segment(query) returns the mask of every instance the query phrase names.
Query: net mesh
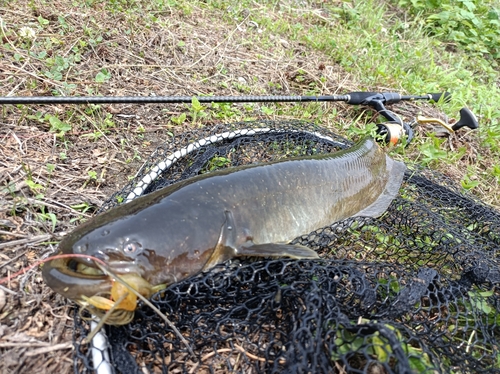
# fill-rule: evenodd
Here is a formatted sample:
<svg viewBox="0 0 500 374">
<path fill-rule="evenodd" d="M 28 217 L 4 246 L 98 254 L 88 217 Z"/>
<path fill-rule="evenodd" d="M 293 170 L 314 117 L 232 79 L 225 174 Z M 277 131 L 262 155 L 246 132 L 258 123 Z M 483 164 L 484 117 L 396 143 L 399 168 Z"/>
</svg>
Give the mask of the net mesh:
<svg viewBox="0 0 500 374">
<path fill-rule="evenodd" d="M 132 323 L 118 327 L 106 327 L 109 360 L 115 373 L 381 373 L 499 372 L 498 339 L 500 335 L 499 294 L 500 271 L 498 254 L 500 214 L 471 196 L 465 195 L 448 179 L 424 169 L 408 169 L 400 194 L 380 218 L 350 218 L 293 240 L 318 252 L 321 260 L 253 259 L 233 260 L 217 266 L 210 271 L 172 285 L 152 298 L 153 304 L 166 314 L 188 342 L 189 348 L 153 310 L 141 304 Z M 314 125 L 298 122 L 254 122 L 222 125 L 215 128 L 191 130 L 159 148 L 129 185 L 111 197 L 101 210 L 106 210 L 143 191 L 147 193 L 188 177 L 220 168 L 316 153 L 333 152 L 350 147 L 350 142 Z M 75 312 L 75 372 L 93 372 L 99 365 L 89 345 L 82 343 L 91 326 Z"/>
</svg>

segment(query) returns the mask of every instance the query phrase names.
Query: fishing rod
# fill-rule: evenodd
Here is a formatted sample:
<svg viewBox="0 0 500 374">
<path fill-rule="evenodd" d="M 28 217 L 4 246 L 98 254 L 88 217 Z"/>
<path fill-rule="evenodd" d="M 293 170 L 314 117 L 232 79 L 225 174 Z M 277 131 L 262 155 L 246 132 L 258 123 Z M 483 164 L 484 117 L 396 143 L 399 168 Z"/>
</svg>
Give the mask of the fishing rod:
<svg viewBox="0 0 500 374">
<path fill-rule="evenodd" d="M 356 105 L 364 104 L 367 101 L 377 100 L 387 104 L 394 103 L 404 100 L 432 100 L 436 102 L 444 95 L 444 100 L 449 100 L 450 93 L 438 93 L 422 95 L 401 95 L 397 93 L 357 92 L 353 92 L 343 95 L 303 96 L 255 96 L 251 95 L 235 96 L 24 96 L 17 96 L 0 97 L 0 104 L 12 104 L 16 105 L 21 104 L 131 104 L 166 103 L 170 104 L 177 103 L 191 103 L 194 97 L 201 103 L 226 103 L 271 102 L 345 102 L 349 104 Z"/>
<path fill-rule="evenodd" d="M 433 93 L 422 95 L 402 95 L 398 93 L 390 92 L 379 93 L 375 92 L 353 92 L 342 95 L 300 96 L 293 95 L 285 96 L 257 96 L 253 95 L 231 96 L 66 96 L 0 97 L 0 104 L 28 105 L 27 104 L 158 104 L 192 103 L 194 98 L 201 103 L 250 103 L 263 102 L 267 103 L 274 102 L 344 102 L 351 105 L 364 105 L 372 107 L 388 121 L 377 125 L 377 133 L 385 142 L 396 144 L 405 136 L 408 144 L 413 137 L 413 131 L 412 124 L 405 123 L 393 112 L 386 109 L 385 105 L 406 101 L 425 100 L 437 102 L 441 100 L 448 102 L 451 98 L 451 94 L 447 92 L 443 93 Z M 416 122 L 420 124 L 433 122 L 438 123 L 452 133 L 465 126 L 475 130 L 478 126 L 477 119 L 469 109 L 463 108 L 460 112 L 461 119 L 451 127 L 441 120 L 434 118 L 417 117 Z"/>
</svg>

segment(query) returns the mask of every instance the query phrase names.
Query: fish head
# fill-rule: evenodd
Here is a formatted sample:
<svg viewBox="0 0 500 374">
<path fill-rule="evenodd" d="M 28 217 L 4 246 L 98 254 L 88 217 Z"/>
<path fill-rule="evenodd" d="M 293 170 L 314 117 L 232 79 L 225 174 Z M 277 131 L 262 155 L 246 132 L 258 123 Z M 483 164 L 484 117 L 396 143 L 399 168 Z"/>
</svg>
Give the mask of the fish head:
<svg viewBox="0 0 500 374">
<path fill-rule="evenodd" d="M 55 291 L 70 299 L 82 304 L 88 298 L 98 295 L 110 295 L 114 280 L 112 274 L 119 276 L 132 274 L 147 281 L 152 266 L 150 261 L 155 252 L 148 236 L 148 230 L 135 230 L 126 217 L 122 219 L 109 219 L 104 213 L 102 217 L 98 216 L 77 228 L 63 238 L 59 245 L 59 254 L 79 255 L 76 257 L 55 259 L 44 264 L 42 272 L 46 284 Z M 104 268 L 100 267 L 93 258 L 96 258 L 105 264 Z M 153 293 L 152 288 L 143 292 L 147 296 Z M 106 270 L 112 272 L 107 274 Z"/>
<path fill-rule="evenodd" d="M 81 268 L 88 267 L 97 268 L 92 257 L 102 260 L 112 272 L 119 274 L 135 273 L 145 276 L 149 268 L 149 255 L 154 249 L 148 239 L 147 233 L 142 230 L 134 230 L 134 227 L 118 221 L 114 221 L 88 231 L 77 230 L 62 240 L 59 246 L 61 251 L 80 255 L 75 261 L 79 263 Z"/>
</svg>

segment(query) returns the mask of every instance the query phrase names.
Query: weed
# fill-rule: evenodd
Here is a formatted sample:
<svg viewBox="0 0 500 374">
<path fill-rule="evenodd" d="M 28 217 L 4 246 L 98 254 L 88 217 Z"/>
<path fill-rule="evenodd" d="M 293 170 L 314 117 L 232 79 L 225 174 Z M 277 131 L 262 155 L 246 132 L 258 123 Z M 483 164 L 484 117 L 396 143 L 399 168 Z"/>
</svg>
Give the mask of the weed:
<svg viewBox="0 0 500 374">
<path fill-rule="evenodd" d="M 80 116 L 81 122 L 91 122 L 94 128 L 94 131 L 87 134 L 81 136 L 91 139 L 95 141 L 106 135 L 110 133 L 110 130 L 116 126 L 115 122 L 113 121 L 113 117 L 111 113 L 106 113 L 104 117 L 95 121 L 88 115 L 91 114 L 94 116 L 102 115 L 102 108 L 98 105 L 90 105 L 85 111 L 84 115 Z"/>
<path fill-rule="evenodd" d="M 170 121 L 177 125 L 179 125 L 183 124 L 186 120 L 187 116 L 186 113 L 182 113 L 178 116 L 174 116 L 170 117 Z"/>
<path fill-rule="evenodd" d="M 426 24 L 426 30 L 433 35 L 445 40 L 457 43 L 473 56 L 500 59 L 500 8 L 497 1 L 469 0 L 454 1 L 450 0 L 399 0 L 398 4 L 409 9 L 411 13 L 424 19 Z"/>
<path fill-rule="evenodd" d="M 494 165 L 492 168 L 491 174 L 496 178 L 497 183 L 500 183 L 500 165 Z"/>
<path fill-rule="evenodd" d="M 95 81 L 98 83 L 103 83 L 107 81 L 111 78 L 111 74 L 105 69 L 100 69 L 102 70 L 98 72 L 95 78 Z"/>
<path fill-rule="evenodd" d="M 88 213 L 93 207 L 87 202 L 82 202 L 82 203 L 69 206 L 73 209 L 81 213 L 82 214 Z M 84 216 L 82 215 L 78 215 L 80 216 L 71 219 L 70 221 L 71 223 L 83 220 L 84 218 Z"/>
<path fill-rule="evenodd" d="M 191 105 L 189 108 L 189 114 L 191 118 L 192 124 L 195 124 L 200 120 L 208 117 L 208 113 L 206 112 L 206 108 L 202 105 L 196 97 L 194 97 L 193 96 Z"/>
<path fill-rule="evenodd" d="M 225 157 L 219 156 L 214 156 L 209 162 L 207 166 L 209 172 L 210 171 L 211 171 L 230 166 L 231 164 L 231 160 Z"/>
<path fill-rule="evenodd" d="M 48 113 L 44 115 L 38 111 L 33 115 L 27 115 L 26 118 L 34 120 L 42 124 L 48 124 L 50 127 L 49 131 L 57 133 L 56 135 L 59 137 L 64 137 L 65 134 L 72 129 L 71 125 L 69 123 L 61 121 L 57 116 Z"/>
<path fill-rule="evenodd" d="M 478 178 L 474 178 L 472 175 L 468 174 L 469 175 L 465 175 L 461 181 L 461 185 L 464 189 L 469 190 L 470 190 L 478 186 L 481 183 L 476 179 Z"/>
<path fill-rule="evenodd" d="M 37 213 L 37 218 L 42 222 L 50 221 L 51 223 L 51 231 L 54 232 L 58 221 L 57 217 L 54 213 L 45 211 L 45 207 L 43 205 L 40 207 L 41 211 L 40 213 Z"/>
<path fill-rule="evenodd" d="M 442 149 L 442 145 L 446 139 L 436 137 L 431 135 L 432 142 L 426 142 L 420 146 L 420 151 L 423 157 L 419 161 L 423 165 L 427 166 L 435 163 L 441 160 L 448 160 L 448 153 L 446 150 Z"/>
<path fill-rule="evenodd" d="M 389 363 L 389 355 L 393 352 L 388 338 L 381 335 L 378 331 L 372 334 L 361 337 L 355 333 L 351 332 L 346 328 L 338 327 L 335 340 L 336 351 L 332 351 L 332 360 L 336 361 L 341 359 L 342 355 L 349 354 L 353 352 L 367 352 L 374 357 L 381 363 Z M 410 366 L 415 373 L 423 373 L 432 372 L 434 367 L 428 355 L 422 352 L 421 348 L 410 345 L 402 335 L 400 331 L 394 327 L 388 324 L 383 324 L 383 326 L 391 331 L 396 336 L 409 359 Z M 360 319 L 358 325 L 365 323 L 377 324 L 377 321 L 372 321 L 365 319 Z"/>
<path fill-rule="evenodd" d="M 35 195 L 39 194 L 39 190 L 45 189 L 44 188 L 44 186 L 34 181 L 31 169 L 29 165 L 24 163 L 22 165 L 22 169 L 23 169 L 26 175 L 25 183 L 29 188 L 34 195 Z"/>
<path fill-rule="evenodd" d="M 230 119 L 241 115 L 241 111 L 239 110 L 231 104 L 229 103 L 212 103 L 211 106 L 211 116 L 215 118 L 223 120 L 226 119 Z"/>
<path fill-rule="evenodd" d="M 268 106 L 263 106 L 262 105 L 261 110 L 265 115 L 270 116 L 274 114 L 275 113 L 275 109 L 267 107 Z"/>
<path fill-rule="evenodd" d="M 67 123 L 62 121 L 57 117 L 53 115 L 46 115 L 46 120 L 47 118 L 51 126 L 50 131 L 54 132 L 58 132 L 57 136 L 61 137 L 66 133 L 66 132 L 71 130 L 71 125 Z"/>
<path fill-rule="evenodd" d="M 93 171 L 88 171 L 88 175 L 90 180 L 97 180 L 97 172 Z"/>
</svg>

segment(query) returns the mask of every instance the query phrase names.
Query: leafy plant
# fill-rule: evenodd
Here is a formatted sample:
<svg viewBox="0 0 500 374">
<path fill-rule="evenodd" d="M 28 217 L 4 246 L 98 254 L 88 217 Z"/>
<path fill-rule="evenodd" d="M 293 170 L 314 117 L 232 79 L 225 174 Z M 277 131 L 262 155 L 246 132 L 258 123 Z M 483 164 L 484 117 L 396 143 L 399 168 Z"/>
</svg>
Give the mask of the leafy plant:
<svg viewBox="0 0 500 374">
<path fill-rule="evenodd" d="M 274 114 L 275 112 L 276 111 L 272 108 L 270 108 L 266 106 L 262 106 L 261 109 L 264 114 L 269 116 Z"/>
<path fill-rule="evenodd" d="M 473 0 L 399 0 L 397 4 L 409 8 L 413 14 L 419 15 L 425 19 L 426 23 L 426 28 L 430 33 L 439 37 L 445 40 L 455 42 L 459 44 L 466 50 L 478 56 L 487 56 L 496 59 L 500 59 L 500 10 L 497 3 L 493 1 Z"/>
<path fill-rule="evenodd" d="M 57 136 L 62 138 L 66 133 L 72 129 L 71 125 L 69 123 L 61 121 L 57 116 L 48 113 L 44 115 L 38 111 L 33 115 L 27 115 L 27 119 L 32 119 L 40 123 L 45 124 L 49 123 L 50 127 L 49 131 L 58 133 Z"/>
<path fill-rule="evenodd" d="M 231 104 L 229 103 L 212 103 L 211 106 L 211 114 L 214 118 L 221 119 L 226 119 L 241 115 L 241 112 Z"/>
<path fill-rule="evenodd" d="M 461 181 L 461 184 L 464 189 L 469 190 L 474 188 L 478 186 L 480 182 L 477 180 L 473 180 L 471 175 L 465 175 Z"/>
<path fill-rule="evenodd" d="M 66 57 L 57 55 L 54 57 L 49 57 L 45 59 L 45 63 L 49 70 L 44 71 L 44 75 L 49 78 L 58 81 L 63 81 L 63 74 L 72 66 L 81 61 L 81 56 L 78 54 L 72 54 Z"/>
<path fill-rule="evenodd" d="M 53 115 L 46 115 L 46 117 L 51 125 L 50 130 L 50 131 L 54 132 L 58 132 L 58 136 L 62 137 L 67 132 L 71 130 L 71 125 L 62 121 L 57 117 Z"/>
<path fill-rule="evenodd" d="M 330 354 L 333 361 L 339 361 L 343 355 L 351 354 L 354 352 L 364 352 L 375 358 L 378 362 L 391 364 L 390 357 L 392 349 L 389 339 L 383 336 L 377 331 L 370 335 L 360 336 L 343 328 L 338 328 L 335 340 L 335 346 L 338 348 Z M 407 343 L 401 332 L 394 327 L 388 324 L 383 324 L 384 327 L 392 332 L 399 341 L 409 359 L 410 366 L 415 373 L 427 373 L 433 371 L 433 365 L 428 354 L 424 353 L 419 347 L 415 347 Z M 363 323 L 374 323 L 377 321 L 370 321 L 362 318 Z"/>
<path fill-rule="evenodd" d="M 219 156 L 215 156 L 209 161 L 208 166 L 208 170 L 210 171 L 225 167 L 230 165 L 232 163 L 231 162 L 228 158 Z"/>
<path fill-rule="evenodd" d="M 88 202 L 82 202 L 82 203 L 69 206 L 73 209 L 83 214 L 87 213 L 92 207 Z M 84 219 L 84 217 L 85 216 L 81 215 L 80 216 L 73 218 L 69 221 L 72 223 L 78 221 L 80 221 Z"/>
<path fill-rule="evenodd" d="M 88 175 L 90 180 L 97 180 L 97 172 L 92 170 L 90 170 L 89 172 L 88 170 Z"/>
<path fill-rule="evenodd" d="M 40 192 L 38 191 L 44 189 L 44 186 L 34 181 L 31 169 L 29 165 L 23 163 L 22 166 L 23 169 L 26 174 L 25 184 L 29 187 L 33 194 L 37 195 Z"/>
<path fill-rule="evenodd" d="M 51 223 L 51 229 L 53 233 L 58 222 L 57 217 L 54 213 L 48 212 L 45 211 L 45 207 L 41 205 L 41 212 L 36 214 L 38 218 L 41 222 L 50 221 Z"/>
<path fill-rule="evenodd" d="M 95 78 L 95 81 L 99 83 L 103 83 L 107 81 L 111 78 L 111 75 L 107 69 L 101 69 Z"/>
<path fill-rule="evenodd" d="M 170 117 L 170 121 L 174 123 L 175 124 L 180 125 L 184 123 L 187 117 L 186 113 L 182 113 L 178 116 L 174 116 Z"/>
<path fill-rule="evenodd" d="M 193 97 L 190 109 L 190 115 L 193 124 L 197 122 L 199 119 L 206 118 L 208 113 L 204 110 L 206 109 L 199 101 L 196 97 Z"/>
<path fill-rule="evenodd" d="M 441 139 L 435 136 L 431 136 L 432 142 L 426 142 L 420 146 L 420 150 L 423 156 L 420 161 L 424 165 L 429 165 L 440 160 L 445 160 L 449 157 L 447 151 L 442 149 L 441 146 L 445 139 Z"/>
</svg>

